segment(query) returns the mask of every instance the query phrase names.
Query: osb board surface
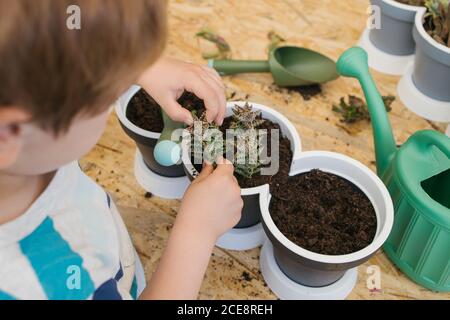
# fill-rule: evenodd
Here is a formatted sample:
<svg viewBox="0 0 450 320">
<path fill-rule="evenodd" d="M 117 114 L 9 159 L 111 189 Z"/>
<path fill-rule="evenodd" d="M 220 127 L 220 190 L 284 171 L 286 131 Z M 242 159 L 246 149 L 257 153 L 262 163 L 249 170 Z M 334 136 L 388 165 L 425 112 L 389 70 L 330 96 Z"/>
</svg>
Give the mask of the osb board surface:
<svg viewBox="0 0 450 320">
<path fill-rule="evenodd" d="M 201 50 L 194 36 L 202 27 L 209 27 L 220 33 L 231 44 L 233 58 L 252 59 L 262 59 L 266 57 L 267 33 L 272 29 L 286 39 L 288 44 L 298 45 L 318 50 L 335 59 L 347 48 L 356 43 L 365 25 L 368 1 L 302 0 L 262 0 L 244 1 L 182 0 L 170 2 L 170 37 L 166 53 L 174 57 L 199 63 L 206 63 L 201 57 Z M 175 217 L 179 202 L 145 197 L 145 191 L 139 187 L 133 175 L 134 143 L 123 133 L 114 114 L 111 114 L 106 131 L 97 146 L 82 161 L 84 170 L 114 196 L 130 232 L 135 245 L 143 261 L 147 277 L 151 277 L 161 255 Z M 328 150 L 342 153 L 357 159 L 374 170 L 374 155 L 371 126 L 367 123 L 362 123 L 350 128 L 343 126 L 336 115 L 331 111 L 331 105 L 344 95 L 353 94 L 361 96 L 361 89 L 353 79 L 339 79 L 324 86 L 322 94 L 305 102 L 298 93 L 279 92 L 271 90 L 273 82 L 269 74 L 230 76 L 224 79 L 230 93 L 236 92 L 235 99 L 243 99 L 248 95 L 249 100 L 267 105 L 283 113 L 296 127 L 301 137 L 304 150 Z M 259 249 L 242 252 L 233 252 L 215 248 L 200 294 L 200 299 L 272 299 L 276 298 L 266 286 L 259 272 Z M 450 299 L 450 294 L 433 293 L 413 283 L 394 267 L 382 252 L 378 252 L 371 260 L 359 268 L 358 284 L 348 299 Z M 433 128 L 443 131 L 443 126 L 422 119 L 408 111 L 397 98 L 390 116 L 397 142 L 401 144 L 416 130 Z M 382 272 L 382 292 L 372 293 L 366 287 L 366 268 L 370 265 L 378 265 Z M 398 78 L 373 72 L 382 93 L 395 95 Z"/>
</svg>

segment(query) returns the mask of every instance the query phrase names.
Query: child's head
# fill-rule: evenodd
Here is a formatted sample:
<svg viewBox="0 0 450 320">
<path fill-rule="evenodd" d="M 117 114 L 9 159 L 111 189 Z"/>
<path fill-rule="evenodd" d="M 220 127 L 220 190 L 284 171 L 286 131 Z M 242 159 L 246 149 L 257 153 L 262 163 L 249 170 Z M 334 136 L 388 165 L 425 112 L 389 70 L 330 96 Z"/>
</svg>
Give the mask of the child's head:
<svg viewBox="0 0 450 320">
<path fill-rule="evenodd" d="M 95 144 L 105 126 L 108 108 L 121 93 L 126 90 L 161 53 L 164 46 L 166 33 L 165 0 L 38 0 L 0 0 L 0 171 L 12 174 L 29 175 L 47 173 L 81 156 Z M 68 30 L 67 20 L 77 19 L 77 12 L 68 10 L 71 5 L 77 5 L 80 9 L 80 29 Z"/>
</svg>

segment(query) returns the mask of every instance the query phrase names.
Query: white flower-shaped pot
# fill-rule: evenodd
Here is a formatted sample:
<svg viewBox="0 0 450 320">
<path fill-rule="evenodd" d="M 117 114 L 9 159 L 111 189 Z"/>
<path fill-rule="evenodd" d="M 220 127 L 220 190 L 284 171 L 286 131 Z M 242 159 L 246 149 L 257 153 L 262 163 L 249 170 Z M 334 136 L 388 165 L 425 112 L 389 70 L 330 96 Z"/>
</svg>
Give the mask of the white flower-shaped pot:
<svg viewBox="0 0 450 320">
<path fill-rule="evenodd" d="M 295 158 L 291 168 L 290 176 L 294 176 L 317 169 L 337 175 L 349 181 L 358 187 L 370 200 L 377 216 L 377 228 L 375 237 L 370 245 L 359 251 L 344 255 L 324 255 L 304 249 L 288 239 L 276 226 L 271 216 L 269 209 L 271 195 L 269 185 L 263 186 L 260 195 L 260 203 L 263 227 L 268 238 L 273 245 L 275 259 L 281 270 L 292 280 L 302 285 L 310 287 L 323 287 L 334 283 L 344 276 L 346 271 L 365 262 L 379 250 L 388 237 L 393 225 L 394 213 L 392 201 L 387 188 L 375 173 L 359 162 L 341 154 L 322 151 L 305 152 Z"/>
</svg>

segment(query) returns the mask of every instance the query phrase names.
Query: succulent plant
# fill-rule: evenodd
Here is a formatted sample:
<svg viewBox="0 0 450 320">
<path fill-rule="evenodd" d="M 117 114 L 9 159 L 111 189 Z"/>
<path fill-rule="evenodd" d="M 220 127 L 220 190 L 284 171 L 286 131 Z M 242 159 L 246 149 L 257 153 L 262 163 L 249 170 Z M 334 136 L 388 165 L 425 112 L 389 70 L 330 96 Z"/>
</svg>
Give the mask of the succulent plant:
<svg viewBox="0 0 450 320">
<path fill-rule="evenodd" d="M 233 119 L 230 126 L 230 129 L 244 129 L 242 130 L 254 129 L 264 123 L 264 121 L 261 117 L 261 112 L 258 110 L 253 110 L 252 106 L 247 103 L 242 107 L 237 105 L 233 108 Z"/>
<path fill-rule="evenodd" d="M 235 172 L 240 175 L 246 178 L 250 178 L 260 172 L 262 163 L 260 161 L 262 151 L 261 140 L 261 136 L 258 135 L 257 128 L 262 125 L 265 121 L 261 116 L 261 111 L 257 110 L 253 110 L 252 106 L 247 103 L 242 107 L 236 105 L 233 110 L 233 114 L 230 129 L 235 129 L 235 135 L 238 141 L 235 147 L 236 160 L 235 161 Z"/>
<path fill-rule="evenodd" d="M 234 157 L 235 173 L 246 178 L 250 178 L 260 172 L 262 164 L 260 160 L 262 151 L 261 142 L 263 136 L 259 135 L 257 129 L 263 124 L 265 120 L 261 118 L 261 111 L 253 110 L 252 106 L 247 103 L 243 107 L 236 105 L 233 109 L 233 113 L 229 128 L 232 130 L 232 139 L 224 139 L 223 134 L 217 125 L 208 122 L 204 113 L 199 117 L 193 112 L 194 124 L 187 128 L 191 136 L 191 154 L 196 162 L 201 159 L 214 163 L 218 156 L 224 154 L 224 150 L 232 150 Z"/>
<path fill-rule="evenodd" d="M 366 104 L 363 99 L 349 94 L 348 102 L 345 101 L 345 97 L 341 97 L 339 105 L 333 105 L 332 110 L 337 113 L 341 114 L 341 122 L 349 124 L 358 122 L 362 120 L 370 121 L 370 115 Z M 387 112 L 391 111 L 391 105 L 396 98 L 393 96 L 382 96 Z"/>
<path fill-rule="evenodd" d="M 217 157 L 223 154 L 224 147 L 223 136 L 218 126 L 213 123 L 208 122 L 206 118 L 206 111 L 199 118 L 194 112 L 192 112 L 194 123 L 186 129 L 191 135 L 191 153 L 194 158 L 195 164 L 202 163 L 204 160 L 213 163 L 216 161 Z"/>
<path fill-rule="evenodd" d="M 427 12 L 425 16 L 425 21 L 424 25 L 428 33 L 434 40 L 443 45 L 450 47 L 450 0 L 426 0 L 425 5 L 427 8 Z"/>
</svg>

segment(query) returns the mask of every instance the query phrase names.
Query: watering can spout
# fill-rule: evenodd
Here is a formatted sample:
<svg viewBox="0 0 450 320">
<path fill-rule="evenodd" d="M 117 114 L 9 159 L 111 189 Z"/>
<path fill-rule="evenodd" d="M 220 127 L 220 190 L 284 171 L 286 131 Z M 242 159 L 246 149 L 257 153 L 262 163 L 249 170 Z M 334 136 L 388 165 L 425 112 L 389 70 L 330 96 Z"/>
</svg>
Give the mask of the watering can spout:
<svg viewBox="0 0 450 320">
<path fill-rule="evenodd" d="M 364 49 L 357 47 L 353 47 L 344 52 L 337 62 L 337 70 L 341 75 L 358 79 L 364 92 L 368 107 L 371 119 L 375 145 L 377 172 L 380 177 L 383 176 L 392 160 L 397 149 L 390 123 L 383 100 L 369 71 L 368 60 L 368 56 Z"/>
</svg>

